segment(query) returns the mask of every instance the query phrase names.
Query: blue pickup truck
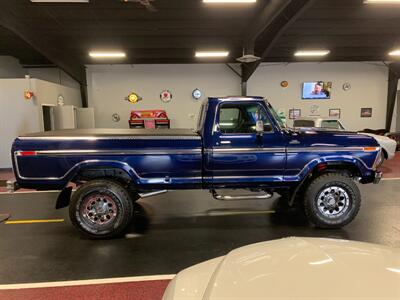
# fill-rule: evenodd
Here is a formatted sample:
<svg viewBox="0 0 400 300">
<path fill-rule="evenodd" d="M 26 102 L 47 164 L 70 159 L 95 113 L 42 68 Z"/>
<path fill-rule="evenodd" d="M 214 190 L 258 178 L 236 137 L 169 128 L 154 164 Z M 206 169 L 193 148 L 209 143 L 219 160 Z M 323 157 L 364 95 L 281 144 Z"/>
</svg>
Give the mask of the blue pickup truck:
<svg viewBox="0 0 400 300">
<path fill-rule="evenodd" d="M 361 200 L 360 193 L 355 181 L 365 184 L 379 182 L 382 173 L 378 169 L 381 163 L 381 149 L 375 139 L 358 133 L 308 130 L 294 131 L 286 127 L 268 102 L 263 97 L 225 97 L 221 98 L 210 98 L 202 105 L 196 130 L 174 129 L 111 129 L 65 130 L 22 135 L 15 140 L 12 147 L 13 166 L 18 187 L 42 190 L 61 190 L 56 204 L 57 208 L 69 206 L 71 221 L 83 234 L 92 238 L 112 237 L 121 234 L 132 219 L 134 202 L 140 198 L 153 196 L 170 190 L 187 189 L 208 189 L 216 200 L 268 199 L 275 193 L 285 196 L 290 206 L 300 202 L 310 222 L 318 227 L 331 228 L 341 227 L 352 221 L 358 212 Z M 226 192 L 232 189 L 246 189 L 246 194 L 233 196 Z M 79 188 L 72 194 L 71 182 Z"/>
</svg>

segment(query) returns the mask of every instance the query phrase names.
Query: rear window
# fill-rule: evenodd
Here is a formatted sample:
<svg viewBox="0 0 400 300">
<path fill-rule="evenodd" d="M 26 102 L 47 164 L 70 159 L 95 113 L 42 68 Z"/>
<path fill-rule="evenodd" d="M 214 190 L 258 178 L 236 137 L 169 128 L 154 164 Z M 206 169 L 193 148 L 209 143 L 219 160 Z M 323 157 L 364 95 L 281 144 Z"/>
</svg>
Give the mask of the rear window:
<svg viewBox="0 0 400 300">
<path fill-rule="evenodd" d="M 293 125 L 295 127 L 314 127 L 315 125 L 314 121 L 312 120 L 294 120 Z"/>
<path fill-rule="evenodd" d="M 335 129 L 342 129 L 338 121 L 336 120 L 324 120 L 323 122 L 322 120 L 321 126 L 322 128 Z"/>
</svg>

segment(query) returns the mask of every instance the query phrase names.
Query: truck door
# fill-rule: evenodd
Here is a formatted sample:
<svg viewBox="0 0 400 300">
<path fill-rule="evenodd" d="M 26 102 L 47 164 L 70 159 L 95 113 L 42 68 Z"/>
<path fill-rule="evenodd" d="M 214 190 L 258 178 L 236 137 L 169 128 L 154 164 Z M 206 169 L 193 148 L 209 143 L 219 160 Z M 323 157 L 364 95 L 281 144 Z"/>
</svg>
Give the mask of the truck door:
<svg viewBox="0 0 400 300">
<path fill-rule="evenodd" d="M 286 158 L 285 139 L 279 128 L 271 121 L 271 117 L 268 113 L 266 109 L 261 103 L 245 101 L 241 102 L 235 101 L 230 102 L 222 102 L 217 108 L 212 140 L 211 159 L 209 166 L 211 170 L 213 186 L 234 186 L 249 185 L 253 184 L 258 186 L 263 183 L 267 186 L 272 182 L 278 182 L 283 181 L 284 170 Z M 256 120 L 262 120 L 264 124 L 264 132 L 260 135 L 256 133 Z"/>
</svg>

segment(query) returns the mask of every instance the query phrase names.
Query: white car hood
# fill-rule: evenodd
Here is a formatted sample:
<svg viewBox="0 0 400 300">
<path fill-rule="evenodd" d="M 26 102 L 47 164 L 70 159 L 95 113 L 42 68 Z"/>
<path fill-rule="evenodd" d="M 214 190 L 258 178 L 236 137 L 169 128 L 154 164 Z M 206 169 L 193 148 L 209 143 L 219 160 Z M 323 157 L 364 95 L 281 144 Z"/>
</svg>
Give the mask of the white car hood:
<svg viewBox="0 0 400 300">
<path fill-rule="evenodd" d="M 178 274 L 167 289 L 164 299 L 214 300 L 219 299 L 349 299 L 400 299 L 400 251 L 373 244 L 330 239 L 306 238 L 286 238 L 279 240 L 260 243 L 247 246 L 234 250 L 227 255 L 189 268 Z"/>
</svg>

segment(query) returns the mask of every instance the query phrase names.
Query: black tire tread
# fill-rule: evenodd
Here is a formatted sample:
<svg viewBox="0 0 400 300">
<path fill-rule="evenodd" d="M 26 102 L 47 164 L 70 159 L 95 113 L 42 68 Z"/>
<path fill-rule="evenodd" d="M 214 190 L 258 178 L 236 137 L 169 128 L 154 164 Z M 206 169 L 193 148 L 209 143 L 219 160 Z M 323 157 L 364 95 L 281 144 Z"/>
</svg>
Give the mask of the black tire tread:
<svg viewBox="0 0 400 300">
<path fill-rule="evenodd" d="M 69 208 L 69 214 L 71 222 L 80 232 L 84 236 L 91 239 L 106 239 L 118 237 L 126 228 L 130 223 L 132 219 L 133 215 L 134 207 L 134 201 L 132 201 L 129 191 L 122 186 L 118 181 L 107 179 L 95 179 L 85 183 L 81 186 L 78 189 L 72 196 Z M 82 193 L 93 186 L 106 187 L 112 190 L 117 194 L 122 195 L 120 199 L 121 203 L 124 207 L 125 213 L 122 217 L 122 221 L 120 225 L 114 230 L 106 234 L 97 235 L 89 232 L 82 228 L 79 222 L 76 218 L 76 205 L 79 200 Z"/>
<path fill-rule="evenodd" d="M 304 210 L 307 217 L 309 221 L 317 227 L 322 228 L 340 228 L 350 223 L 355 217 L 358 213 L 360 209 L 361 205 L 361 195 L 359 189 L 353 180 L 349 176 L 344 173 L 326 173 L 314 179 L 307 188 L 305 193 L 304 202 Z M 346 188 L 352 195 L 355 207 L 350 216 L 344 220 L 339 222 L 333 223 L 329 223 L 325 222 L 318 217 L 314 211 L 312 204 L 317 194 L 325 184 L 330 183 L 344 185 Z"/>
</svg>

